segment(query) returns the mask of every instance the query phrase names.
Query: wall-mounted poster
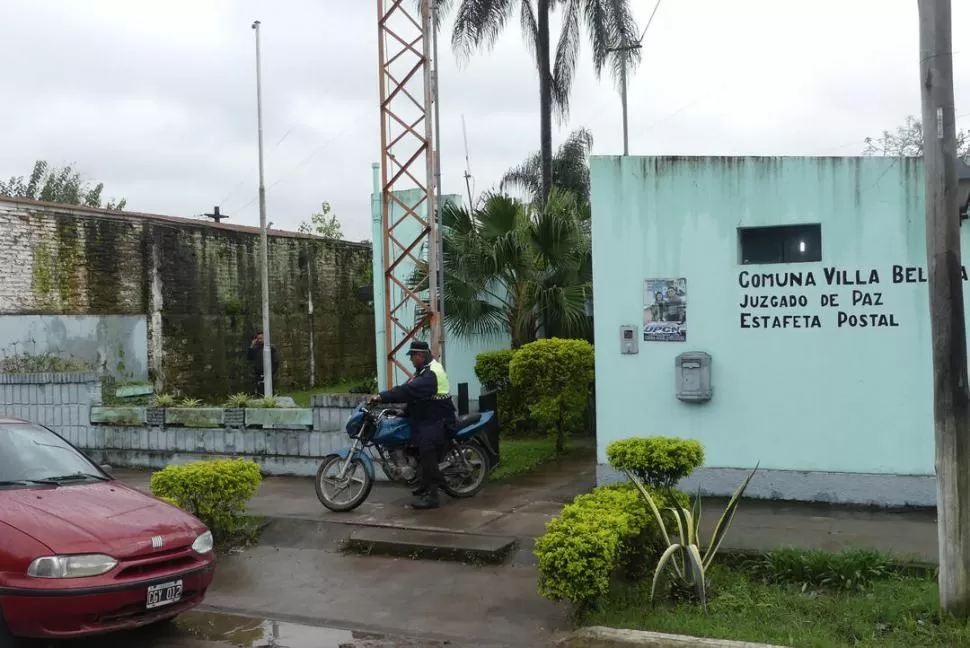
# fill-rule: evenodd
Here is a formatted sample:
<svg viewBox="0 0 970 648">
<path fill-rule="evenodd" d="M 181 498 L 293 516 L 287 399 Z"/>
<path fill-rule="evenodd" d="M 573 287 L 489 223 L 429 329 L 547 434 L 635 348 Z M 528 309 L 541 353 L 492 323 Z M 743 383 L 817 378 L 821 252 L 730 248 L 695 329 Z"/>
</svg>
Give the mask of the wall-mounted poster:
<svg viewBox="0 0 970 648">
<path fill-rule="evenodd" d="M 671 341 L 682 342 L 686 341 L 687 287 L 686 278 L 674 279 L 646 279 L 644 283 L 644 341 Z"/>
</svg>

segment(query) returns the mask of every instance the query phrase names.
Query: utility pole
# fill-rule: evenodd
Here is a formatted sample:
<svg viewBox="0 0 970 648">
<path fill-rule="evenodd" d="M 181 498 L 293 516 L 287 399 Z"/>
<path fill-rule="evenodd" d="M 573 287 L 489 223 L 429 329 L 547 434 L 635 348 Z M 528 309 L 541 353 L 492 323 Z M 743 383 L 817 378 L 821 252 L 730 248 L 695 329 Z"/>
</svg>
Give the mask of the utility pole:
<svg viewBox="0 0 970 648">
<path fill-rule="evenodd" d="M 643 40 L 659 8 L 661 0 L 657 0 L 656 4 L 640 37 L 635 43 L 629 43 L 613 48 L 609 48 L 607 52 L 623 52 L 622 58 L 623 64 L 621 68 L 620 75 L 622 114 L 623 140 L 623 156 L 629 156 L 628 135 L 628 79 L 629 53 L 641 49 Z"/>
<path fill-rule="evenodd" d="M 920 71 L 924 144 L 926 234 L 929 299 L 932 339 L 935 449 L 937 488 L 939 562 L 939 592 L 942 611 L 962 619 L 970 618 L 970 393 L 968 389 L 967 351 L 961 257 L 953 78 L 951 0 L 918 0 L 920 45 Z"/>
<path fill-rule="evenodd" d="M 444 284 L 444 262 L 442 230 L 441 203 L 442 190 L 441 179 L 440 131 L 439 90 L 439 67 L 438 46 L 439 16 L 433 14 L 432 57 L 433 93 L 433 118 L 435 131 L 434 138 L 434 157 L 435 181 L 434 204 L 437 240 L 430 243 L 437 246 L 437 268 L 433 269 L 429 267 L 429 271 L 437 272 L 438 316 L 440 324 L 438 331 L 439 339 L 439 362 L 445 365 L 445 357 L 446 351 L 445 338 L 446 334 L 444 322 L 445 313 Z"/>
<path fill-rule="evenodd" d="M 627 90 L 628 80 L 628 52 L 641 49 L 641 42 L 637 43 L 609 49 L 608 52 L 624 52 L 620 76 L 622 112 L 623 142 L 623 156 L 629 156 L 628 137 L 628 94 Z"/>
<path fill-rule="evenodd" d="M 263 362 L 263 375 L 264 397 L 269 398 L 273 397 L 272 351 L 270 329 L 270 314 L 268 266 L 268 244 L 264 173 L 263 131 L 261 87 L 260 21 L 256 20 L 252 25 L 256 38 L 256 78 L 258 135 L 259 175 L 258 200 L 259 204 L 261 237 L 260 263 L 262 298 Z"/>
</svg>

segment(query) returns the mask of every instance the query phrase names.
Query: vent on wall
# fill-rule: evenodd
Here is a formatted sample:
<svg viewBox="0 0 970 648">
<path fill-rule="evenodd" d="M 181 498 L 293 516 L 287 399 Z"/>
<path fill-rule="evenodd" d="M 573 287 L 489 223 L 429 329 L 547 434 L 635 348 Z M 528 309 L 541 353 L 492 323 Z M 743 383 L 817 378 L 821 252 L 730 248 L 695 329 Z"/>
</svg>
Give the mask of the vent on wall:
<svg viewBox="0 0 970 648">
<path fill-rule="evenodd" d="M 739 263 L 743 265 L 755 264 L 799 263 L 818 262 L 822 260 L 821 224 L 804 224 L 779 226 L 738 228 Z"/>
</svg>

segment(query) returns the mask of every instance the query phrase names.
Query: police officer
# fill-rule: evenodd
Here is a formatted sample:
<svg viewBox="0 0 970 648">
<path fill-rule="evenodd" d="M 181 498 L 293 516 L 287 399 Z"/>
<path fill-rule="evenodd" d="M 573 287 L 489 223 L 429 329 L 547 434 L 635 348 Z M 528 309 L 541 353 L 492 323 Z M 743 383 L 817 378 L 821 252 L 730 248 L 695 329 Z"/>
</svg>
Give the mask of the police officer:
<svg viewBox="0 0 970 648">
<path fill-rule="evenodd" d="M 413 441 L 417 446 L 419 454 L 420 486 L 413 494 L 418 498 L 412 506 L 416 509 L 430 509 L 439 507 L 438 487 L 442 479 L 438 464 L 446 439 L 446 426 L 455 421 L 456 411 L 450 394 L 449 383 L 442 364 L 432 358 L 429 345 L 425 342 L 414 340 L 407 353 L 415 369 L 413 377 L 406 383 L 383 392 L 372 398 L 370 402 L 406 403 Z"/>
</svg>

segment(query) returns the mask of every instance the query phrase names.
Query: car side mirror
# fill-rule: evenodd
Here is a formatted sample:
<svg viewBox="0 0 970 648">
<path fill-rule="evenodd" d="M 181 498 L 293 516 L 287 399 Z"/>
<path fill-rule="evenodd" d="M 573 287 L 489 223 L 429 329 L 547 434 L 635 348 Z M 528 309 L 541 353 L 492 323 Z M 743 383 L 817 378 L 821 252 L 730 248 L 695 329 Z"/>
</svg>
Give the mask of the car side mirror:
<svg viewBox="0 0 970 648">
<path fill-rule="evenodd" d="M 102 471 L 109 475 L 111 475 L 112 471 L 112 466 L 108 464 L 103 464 L 99 466 Z"/>
</svg>

